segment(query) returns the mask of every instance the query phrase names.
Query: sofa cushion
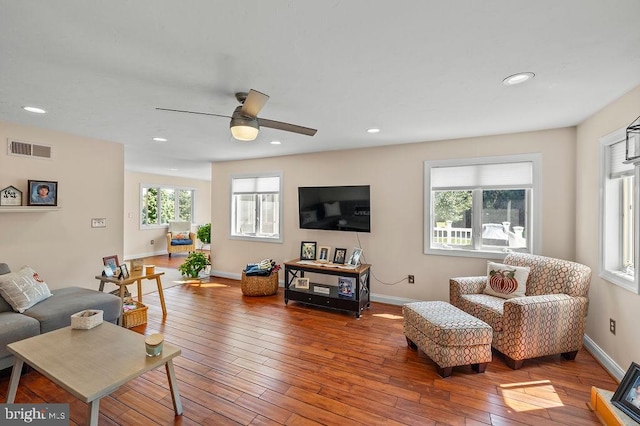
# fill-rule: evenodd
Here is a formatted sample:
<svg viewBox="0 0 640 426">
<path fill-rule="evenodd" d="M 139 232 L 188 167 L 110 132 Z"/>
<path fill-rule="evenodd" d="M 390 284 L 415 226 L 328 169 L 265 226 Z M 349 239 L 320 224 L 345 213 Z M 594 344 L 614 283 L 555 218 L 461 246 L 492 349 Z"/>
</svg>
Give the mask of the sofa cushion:
<svg viewBox="0 0 640 426">
<path fill-rule="evenodd" d="M 0 275 L 0 296 L 9 303 L 14 310 L 21 313 L 43 300 L 44 300 L 52 295 L 47 285 L 37 272 L 28 266 L 24 266 L 17 272 Z"/>
<path fill-rule="evenodd" d="M 486 294 L 507 299 L 525 296 L 527 280 L 530 272 L 530 268 L 503 264 L 492 262 L 488 262 L 487 267 L 487 285 L 484 290 Z"/>
<path fill-rule="evenodd" d="M 95 290 L 77 287 L 69 287 L 55 290 L 54 290 L 51 297 L 40 303 L 25 311 L 24 315 L 34 318 L 40 322 L 40 332 L 44 333 L 64 327 L 69 326 L 71 323 L 70 315 L 86 309 L 95 309 L 104 311 L 103 316 L 104 320 L 115 323 L 120 315 L 120 298 L 109 293 L 105 293 Z"/>
<path fill-rule="evenodd" d="M 461 296 L 462 310 L 485 322 L 491 326 L 495 332 L 500 332 L 503 328 L 503 320 L 504 304 L 509 300 L 485 294 L 466 294 Z"/>
<path fill-rule="evenodd" d="M 193 243 L 194 242 L 190 239 L 172 239 L 170 244 L 175 246 L 178 245 L 192 245 Z"/>
<path fill-rule="evenodd" d="M 0 324 L 2 324 L 2 330 L 0 336 L 0 359 L 13 355 L 7 349 L 7 344 L 14 342 L 40 334 L 40 325 L 38 321 L 25 315 L 11 311 L 0 313 Z"/>
</svg>

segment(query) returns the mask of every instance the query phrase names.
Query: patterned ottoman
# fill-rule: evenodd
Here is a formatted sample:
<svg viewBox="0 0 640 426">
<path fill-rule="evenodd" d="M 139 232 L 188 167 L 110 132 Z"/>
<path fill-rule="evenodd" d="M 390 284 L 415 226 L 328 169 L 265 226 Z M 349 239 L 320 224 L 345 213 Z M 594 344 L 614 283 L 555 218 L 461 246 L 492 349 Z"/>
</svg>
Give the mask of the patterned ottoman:
<svg viewBox="0 0 640 426">
<path fill-rule="evenodd" d="M 404 330 L 408 345 L 413 349 L 419 348 L 437 364 L 437 373 L 443 377 L 447 377 L 451 374 L 453 366 L 471 365 L 475 372 L 484 372 L 488 363 L 492 360 L 491 346 L 492 336 L 492 329 L 488 324 L 445 302 L 439 301 L 411 302 L 403 306 L 404 324 Z"/>
</svg>

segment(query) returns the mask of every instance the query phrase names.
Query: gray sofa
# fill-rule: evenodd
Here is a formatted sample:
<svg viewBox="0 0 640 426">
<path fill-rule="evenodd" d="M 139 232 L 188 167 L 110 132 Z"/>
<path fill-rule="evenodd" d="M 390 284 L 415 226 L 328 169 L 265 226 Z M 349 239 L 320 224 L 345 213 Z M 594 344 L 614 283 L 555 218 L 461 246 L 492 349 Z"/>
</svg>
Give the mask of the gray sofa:
<svg viewBox="0 0 640 426">
<path fill-rule="evenodd" d="M 21 314 L 14 311 L 10 305 L 0 296 L 0 370 L 13 366 L 13 357 L 7 348 L 7 344 L 20 340 L 71 325 L 70 316 L 75 313 L 87 309 L 103 310 L 103 320 L 116 323 L 120 315 L 120 297 L 111 294 L 79 287 L 69 287 L 52 291 L 52 296 L 38 303 Z M 9 267 L 4 263 L 0 263 L 0 274 L 10 273 Z"/>
</svg>

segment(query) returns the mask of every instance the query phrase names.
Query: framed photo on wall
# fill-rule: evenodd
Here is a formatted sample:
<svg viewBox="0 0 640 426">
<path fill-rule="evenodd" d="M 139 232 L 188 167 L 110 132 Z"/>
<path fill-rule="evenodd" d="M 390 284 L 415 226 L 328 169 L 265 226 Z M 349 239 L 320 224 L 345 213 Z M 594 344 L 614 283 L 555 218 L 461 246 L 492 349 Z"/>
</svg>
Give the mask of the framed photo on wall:
<svg viewBox="0 0 640 426">
<path fill-rule="evenodd" d="M 637 422 L 640 423 L 640 365 L 634 362 L 632 362 L 623 379 L 619 385 L 611 400 L 614 405 L 632 418 Z"/>
<path fill-rule="evenodd" d="M 303 260 L 315 260 L 316 258 L 316 252 L 317 244 L 318 243 L 314 242 L 303 241 L 301 244 L 301 248 L 300 259 Z"/>
<path fill-rule="evenodd" d="M 28 180 L 28 189 L 27 206 L 57 206 L 58 190 L 58 183 L 53 181 Z"/>
</svg>

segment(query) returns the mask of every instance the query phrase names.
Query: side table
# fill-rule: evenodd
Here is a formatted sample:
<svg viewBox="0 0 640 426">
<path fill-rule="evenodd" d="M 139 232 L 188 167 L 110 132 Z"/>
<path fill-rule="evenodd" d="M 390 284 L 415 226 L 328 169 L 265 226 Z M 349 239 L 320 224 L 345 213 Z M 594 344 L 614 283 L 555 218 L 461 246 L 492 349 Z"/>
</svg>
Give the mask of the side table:
<svg viewBox="0 0 640 426">
<path fill-rule="evenodd" d="M 166 317 L 167 313 L 161 281 L 161 275 L 164 275 L 164 272 L 155 272 L 151 274 L 146 274 L 144 272 L 137 274 L 132 274 L 129 278 L 123 279 L 119 279 L 115 277 L 95 276 L 96 279 L 100 280 L 99 291 L 104 291 L 104 283 L 111 283 L 119 286 L 119 291 L 121 302 L 121 310 L 124 303 L 124 299 L 126 286 L 137 282 L 137 299 L 141 304 L 143 299 L 142 290 L 142 280 L 145 279 L 150 280 L 155 279 L 156 281 L 161 304 L 163 314 L 163 318 Z M 122 325 L 122 316 L 121 314 L 118 320 L 118 325 Z"/>
</svg>

